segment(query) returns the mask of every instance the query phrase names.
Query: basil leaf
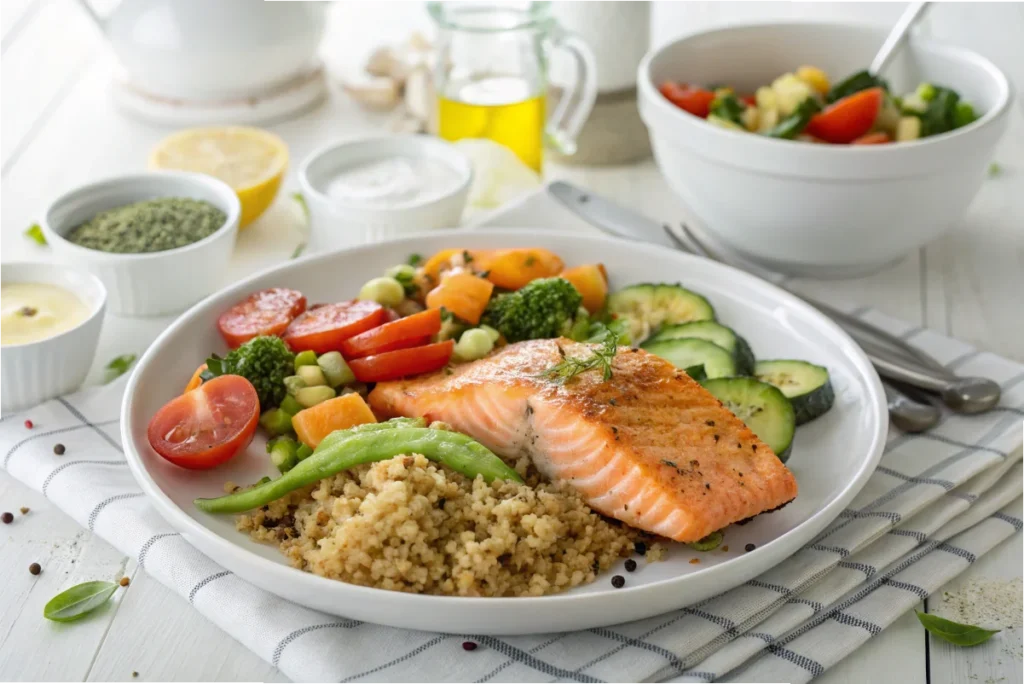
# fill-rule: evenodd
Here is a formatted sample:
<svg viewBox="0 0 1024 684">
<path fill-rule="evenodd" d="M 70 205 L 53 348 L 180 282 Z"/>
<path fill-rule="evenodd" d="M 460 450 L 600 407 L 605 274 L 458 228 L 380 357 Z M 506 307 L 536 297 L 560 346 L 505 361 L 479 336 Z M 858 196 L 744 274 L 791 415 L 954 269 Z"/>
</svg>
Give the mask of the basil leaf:
<svg viewBox="0 0 1024 684">
<path fill-rule="evenodd" d="M 111 582 L 97 581 L 91 581 L 74 586 L 62 592 L 53 598 L 45 605 L 43 613 L 46 619 L 59 622 L 68 622 L 76 620 L 105 604 L 114 593 L 119 585 Z"/>
<path fill-rule="evenodd" d="M 32 225 L 23 233 L 28 237 L 41 246 L 45 246 L 48 244 L 40 225 L 37 223 Z"/>
<path fill-rule="evenodd" d="M 745 104 L 741 102 L 731 93 L 727 93 L 715 97 L 710 106 L 709 113 L 736 124 L 742 126 L 743 124 L 741 117 L 746 108 Z"/>
<path fill-rule="evenodd" d="M 207 369 L 200 374 L 201 380 L 206 381 L 224 374 L 229 374 L 229 370 L 226 366 L 225 359 L 223 359 L 216 354 L 212 354 L 206 361 Z"/>
<path fill-rule="evenodd" d="M 106 367 L 106 375 L 104 380 L 104 384 L 108 384 L 128 371 L 131 366 L 138 357 L 134 354 L 125 354 L 115 358 L 108 363 Z"/>
<path fill-rule="evenodd" d="M 292 197 L 299 205 L 303 212 L 304 217 L 308 222 L 309 216 L 309 210 L 307 202 L 304 196 L 301 192 L 292 192 Z"/>
<path fill-rule="evenodd" d="M 808 97 L 801 103 L 793 113 L 763 134 L 769 137 L 792 139 L 806 128 L 813 116 L 822 110 L 816 98 Z"/>
<path fill-rule="evenodd" d="M 941 87 L 935 87 L 936 93 L 933 99 L 928 102 L 927 108 L 921 116 L 922 129 L 921 133 L 922 137 L 948 132 L 956 127 L 955 112 L 960 99 L 959 94 L 952 90 Z"/>
<path fill-rule="evenodd" d="M 889 88 L 887 82 L 882 79 L 872 75 L 865 70 L 856 73 L 836 84 L 830 89 L 826 99 L 828 103 L 832 103 L 842 98 L 863 90 L 875 87 L 881 87 L 888 92 Z"/>
<path fill-rule="evenodd" d="M 1001 630 L 989 630 L 974 626 L 954 622 L 935 615 L 915 611 L 920 622 L 930 634 L 955 645 L 967 647 L 977 645 L 986 641 Z"/>
</svg>

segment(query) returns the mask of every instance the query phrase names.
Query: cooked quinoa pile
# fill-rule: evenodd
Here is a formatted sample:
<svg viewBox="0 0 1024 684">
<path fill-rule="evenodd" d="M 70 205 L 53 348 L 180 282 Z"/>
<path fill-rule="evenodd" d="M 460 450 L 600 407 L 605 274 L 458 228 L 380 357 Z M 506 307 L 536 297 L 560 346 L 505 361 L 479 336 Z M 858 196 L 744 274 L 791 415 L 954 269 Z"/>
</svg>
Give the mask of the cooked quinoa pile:
<svg viewBox="0 0 1024 684">
<path fill-rule="evenodd" d="M 469 596 L 536 596 L 559 592 L 594 580 L 596 575 L 632 552 L 636 532 L 594 513 L 573 489 L 563 484 L 539 482 L 534 475 L 524 484 L 502 481 L 471 480 L 420 455 L 409 455 L 354 468 L 292 493 L 256 511 L 238 517 L 236 526 L 256 540 L 276 543 L 292 565 L 318 575 L 355 584 L 415 593 Z"/>
</svg>

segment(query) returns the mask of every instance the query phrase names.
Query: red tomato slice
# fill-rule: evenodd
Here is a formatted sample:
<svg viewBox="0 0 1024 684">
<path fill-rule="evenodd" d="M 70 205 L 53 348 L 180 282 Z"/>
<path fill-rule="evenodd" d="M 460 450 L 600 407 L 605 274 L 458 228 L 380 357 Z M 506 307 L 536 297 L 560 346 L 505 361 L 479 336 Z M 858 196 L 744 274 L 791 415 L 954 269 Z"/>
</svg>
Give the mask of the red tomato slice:
<svg viewBox="0 0 1024 684">
<path fill-rule="evenodd" d="M 756 107 L 756 97 L 753 95 L 745 95 L 738 98 L 747 105 L 751 107 Z"/>
<path fill-rule="evenodd" d="M 883 103 L 883 92 L 881 88 L 872 88 L 852 94 L 837 101 L 818 114 L 812 117 L 806 129 L 807 133 L 831 143 L 847 144 L 864 135 L 871 129 Z"/>
<path fill-rule="evenodd" d="M 320 354 L 332 351 L 340 351 L 342 341 L 382 324 L 386 316 L 386 311 L 380 304 L 370 301 L 351 300 L 351 301 L 329 304 L 312 309 L 297 317 L 284 331 L 283 338 L 295 352 L 310 350 Z"/>
<path fill-rule="evenodd" d="M 403 377 L 436 371 L 445 366 L 450 359 L 455 345 L 454 340 L 447 340 L 443 342 L 412 348 L 386 352 L 350 361 L 349 365 L 359 382 L 379 382 L 398 379 Z"/>
<path fill-rule="evenodd" d="M 851 145 L 866 145 L 885 144 L 891 142 L 891 138 L 887 133 L 880 131 L 864 135 L 852 141 Z"/>
<path fill-rule="evenodd" d="M 306 298 L 298 291 L 282 288 L 271 288 L 253 293 L 246 299 L 223 313 L 218 320 L 218 329 L 229 346 L 235 348 L 255 337 L 262 335 L 280 335 L 294 319 L 306 310 Z"/>
<path fill-rule="evenodd" d="M 663 96 L 678 107 L 696 116 L 703 118 L 708 116 L 711 103 L 715 97 L 714 92 L 700 88 L 693 88 L 687 85 L 667 81 L 658 88 Z"/>
<path fill-rule="evenodd" d="M 374 354 L 422 345 L 441 328 L 441 315 L 439 309 L 428 309 L 422 312 L 390 322 L 350 338 L 342 343 L 341 351 L 346 360 L 364 357 Z"/>
<path fill-rule="evenodd" d="M 150 445 L 159 455 L 178 466 L 190 469 L 208 469 L 227 461 L 246 448 L 255 434 L 259 416 L 259 399 L 253 385 L 243 377 L 234 375 L 223 375 L 205 382 L 197 388 L 175 398 L 166 404 L 153 416 L 148 425 L 147 434 Z"/>
</svg>

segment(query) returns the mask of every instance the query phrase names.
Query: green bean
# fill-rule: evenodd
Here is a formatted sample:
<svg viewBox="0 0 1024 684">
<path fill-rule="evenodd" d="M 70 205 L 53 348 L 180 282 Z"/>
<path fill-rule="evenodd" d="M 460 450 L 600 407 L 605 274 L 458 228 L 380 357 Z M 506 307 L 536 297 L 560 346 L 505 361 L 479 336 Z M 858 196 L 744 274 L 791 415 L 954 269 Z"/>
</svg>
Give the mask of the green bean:
<svg viewBox="0 0 1024 684">
<path fill-rule="evenodd" d="M 519 475 L 483 445 L 462 434 L 419 427 L 396 427 L 389 429 L 366 430 L 350 432 L 346 438 L 337 437 L 325 446 L 319 446 L 312 455 L 300 462 L 279 478 L 247 490 L 212 499 L 197 499 L 193 502 L 199 509 L 209 513 L 238 513 L 260 507 L 280 498 L 295 490 L 336 474 L 357 465 L 385 460 L 404 454 L 422 454 L 429 459 L 443 464 L 468 477 L 483 476 L 485 480 L 504 479 L 523 482 Z"/>
</svg>

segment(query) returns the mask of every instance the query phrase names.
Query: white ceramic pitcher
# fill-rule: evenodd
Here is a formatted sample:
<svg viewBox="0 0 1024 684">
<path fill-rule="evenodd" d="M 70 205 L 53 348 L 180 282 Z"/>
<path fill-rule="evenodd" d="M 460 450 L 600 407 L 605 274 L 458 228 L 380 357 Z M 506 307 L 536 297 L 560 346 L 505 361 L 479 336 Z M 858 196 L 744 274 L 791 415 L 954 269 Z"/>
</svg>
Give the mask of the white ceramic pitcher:
<svg viewBox="0 0 1024 684">
<path fill-rule="evenodd" d="M 110 12 L 102 16 L 90 4 L 90 0 L 78 0 L 95 21 L 109 42 L 133 86 L 154 95 L 189 100 L 218 100 L 254 96 L 273 88 L 300 74 L 312 64 L 324 29 L 326 2 L 264 2 L 260 0 L 123 0 Z"/>
</svg>

